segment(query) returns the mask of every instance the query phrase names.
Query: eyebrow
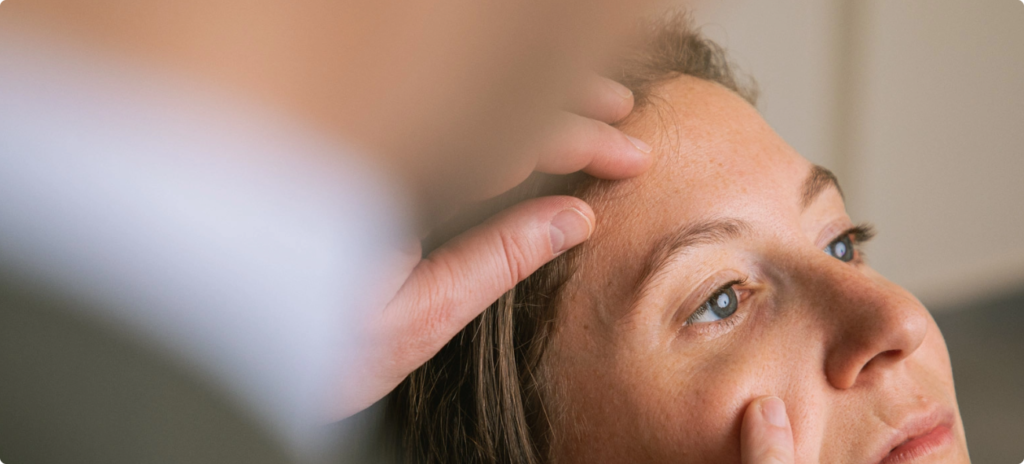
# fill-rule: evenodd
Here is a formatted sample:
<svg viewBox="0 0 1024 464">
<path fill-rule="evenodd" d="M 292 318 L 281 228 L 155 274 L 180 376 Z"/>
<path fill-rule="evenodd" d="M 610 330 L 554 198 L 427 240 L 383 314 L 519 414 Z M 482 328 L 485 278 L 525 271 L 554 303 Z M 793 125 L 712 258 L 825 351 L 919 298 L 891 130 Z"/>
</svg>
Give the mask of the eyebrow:
<svg viewBox="0 0 1024 464">
<path fill-rule="evenodd" d="M 635 290 L 629 302 L 627 314 L 632 313 L 636 307 L 667 273 L 667 269 L 675 257 L 685 252 L 691 247 L 720 243 L 747 235 L 751 232 L 752 226 L 743 220 L 731 218 L 702 221 L 686 226 L 671 233 L 657 242 L 645 261 L 645 265 L 638 277 L 634 286 Z M 801 208 L 806 209 L 819 195 L 830 187 L 834 188 L 843 196 L 837 177 L 829 169 L 815 164 L 802 185 Z"/>
<path fill-rule="evenodd" d="M 805 209 L 824 191 L 830 187 L 834 187 L 843 197 L 843 192 L 839 184 L 837 177 L 828 169 L 818 165 L 814 165 L 804 182 L 802 190 L 801 208 Z"/>
<path fill-rule="evenodd" d="M 643 300 L 651 288 L 655 287 L 666 274 L 667 269 L 676 256 L 685 253 L 688 249 L 698 246 L 720 243 L 749 234 L 752 230 L 752 226 L 748 222 L 738 219 L 727 218 L 703 221 L 688 225 L 669 234 L 658 241 L 645 261 L 645 266 L 639 275 L 633 288 L 636 289 L 630 300 L 628 314 L 633 312 L 637 303 Z"/>
</svg>

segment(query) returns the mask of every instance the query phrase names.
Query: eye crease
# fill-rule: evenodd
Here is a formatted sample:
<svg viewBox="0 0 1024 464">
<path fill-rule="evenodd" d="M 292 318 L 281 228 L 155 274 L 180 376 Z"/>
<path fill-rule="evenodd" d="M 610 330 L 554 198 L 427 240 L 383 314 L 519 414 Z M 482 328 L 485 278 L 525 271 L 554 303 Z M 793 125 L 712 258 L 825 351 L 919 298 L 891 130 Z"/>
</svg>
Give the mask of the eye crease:
<svg viewBox="0 0 1024 464">
<path fill-rule="evenodd" d="M 864 243 L 874 237 L 875 233 L 870 225 L 861 225 L 845 231 L 841 236 L 834 240 L 823 249 L 825 253 L 841 261 L 846 262 L 852 261 L 855 256 L 855 245 Z"/>
</svg>

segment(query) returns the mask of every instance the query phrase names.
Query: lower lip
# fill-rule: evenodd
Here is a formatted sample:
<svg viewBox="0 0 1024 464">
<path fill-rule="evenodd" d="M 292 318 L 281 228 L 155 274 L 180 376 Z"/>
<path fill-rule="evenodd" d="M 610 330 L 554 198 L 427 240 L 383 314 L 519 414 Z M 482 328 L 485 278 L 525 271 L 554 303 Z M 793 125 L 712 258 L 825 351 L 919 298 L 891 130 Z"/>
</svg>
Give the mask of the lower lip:
<svg viewBox="0 0 1024 464">
<path fill-rule="evenodd" d="M 885 459 L 879 464 L 897 464 L 910 462 L 918 458 L 926 456 L 936 451 L 952 442 L 952 433 L 949 427 L 944 425 L 940 425 L 926 434 L 917 437 L 904 443 L 893 449 Z"/>
</svg>

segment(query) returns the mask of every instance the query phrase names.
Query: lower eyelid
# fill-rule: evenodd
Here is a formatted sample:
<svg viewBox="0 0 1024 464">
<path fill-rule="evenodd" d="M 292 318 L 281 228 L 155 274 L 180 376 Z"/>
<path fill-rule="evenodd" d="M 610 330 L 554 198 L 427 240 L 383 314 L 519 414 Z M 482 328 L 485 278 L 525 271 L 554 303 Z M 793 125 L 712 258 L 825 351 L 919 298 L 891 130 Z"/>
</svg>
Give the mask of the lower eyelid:
<svg viewBox="0 0 1024 464">
<path fill-rule="evenodd" d="M 731 287 L 736 295 L 737 303 L 737 308 L 736 312 L 726 318 L 711 322 L 707 322 L 694 324 L 690 324 L 688 321 L 692 318 L 698 315 L 701 310 L 707 311 L 703 306 L 689 316 L 683 325 L 684 327 L 689 326 L 697 326 L 719 324 L 729 320 L 737 318 L 737 315 L 743 310 L 742 306 L 749 296 L 752 290 L 737 288 L 738 283 Z"/>
<path fill-rule="evenodd" d="M 682 336 L 688 333 L 703 338 L 712 338 L 719 334 L 725 333 L 744 320 L 748 315 L 742 309 L 738 309 L 732 316 L 713 322 L 681 326 L 677 334 Z"/>
</svg>

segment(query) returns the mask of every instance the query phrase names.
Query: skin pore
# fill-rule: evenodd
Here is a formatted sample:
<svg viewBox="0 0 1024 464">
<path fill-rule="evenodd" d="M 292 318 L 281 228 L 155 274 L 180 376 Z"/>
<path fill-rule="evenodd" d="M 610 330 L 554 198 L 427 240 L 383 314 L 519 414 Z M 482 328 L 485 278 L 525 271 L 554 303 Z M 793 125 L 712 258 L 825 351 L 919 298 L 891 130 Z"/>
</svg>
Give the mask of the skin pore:
<svg viewBox="0 0 1024 464">
<path fill-rule="evenodd" d="M 783 142 L 747 102 L 722 86 L 684 75 L 656 87 L 652 104 L 622 127 L 627 133 L 654 142 L 656 163 L 644 176 L 607 185 L 590 199 L 599 221 L 594 235 L 580 252 L 576 271 L 560 293 L 555 328 L 542 368 L 549 385 L 545 394 L 553 435 L 549 450 L 553 462 L 740 462 L 739 435 L 743 411 L 754 398 L 773 394 L 785 401 L 793 428 L 797 463 L 969 462 L 945 343 L 933 319 L 916 298 L 869 268 L 856 240 L 868 238 L 847 215 L 838 185 L 826 170 L 814 166 Z M 909 439 L 926 435 L 934 439 L 916 441 L 889 453 Z"/>
</svg>

